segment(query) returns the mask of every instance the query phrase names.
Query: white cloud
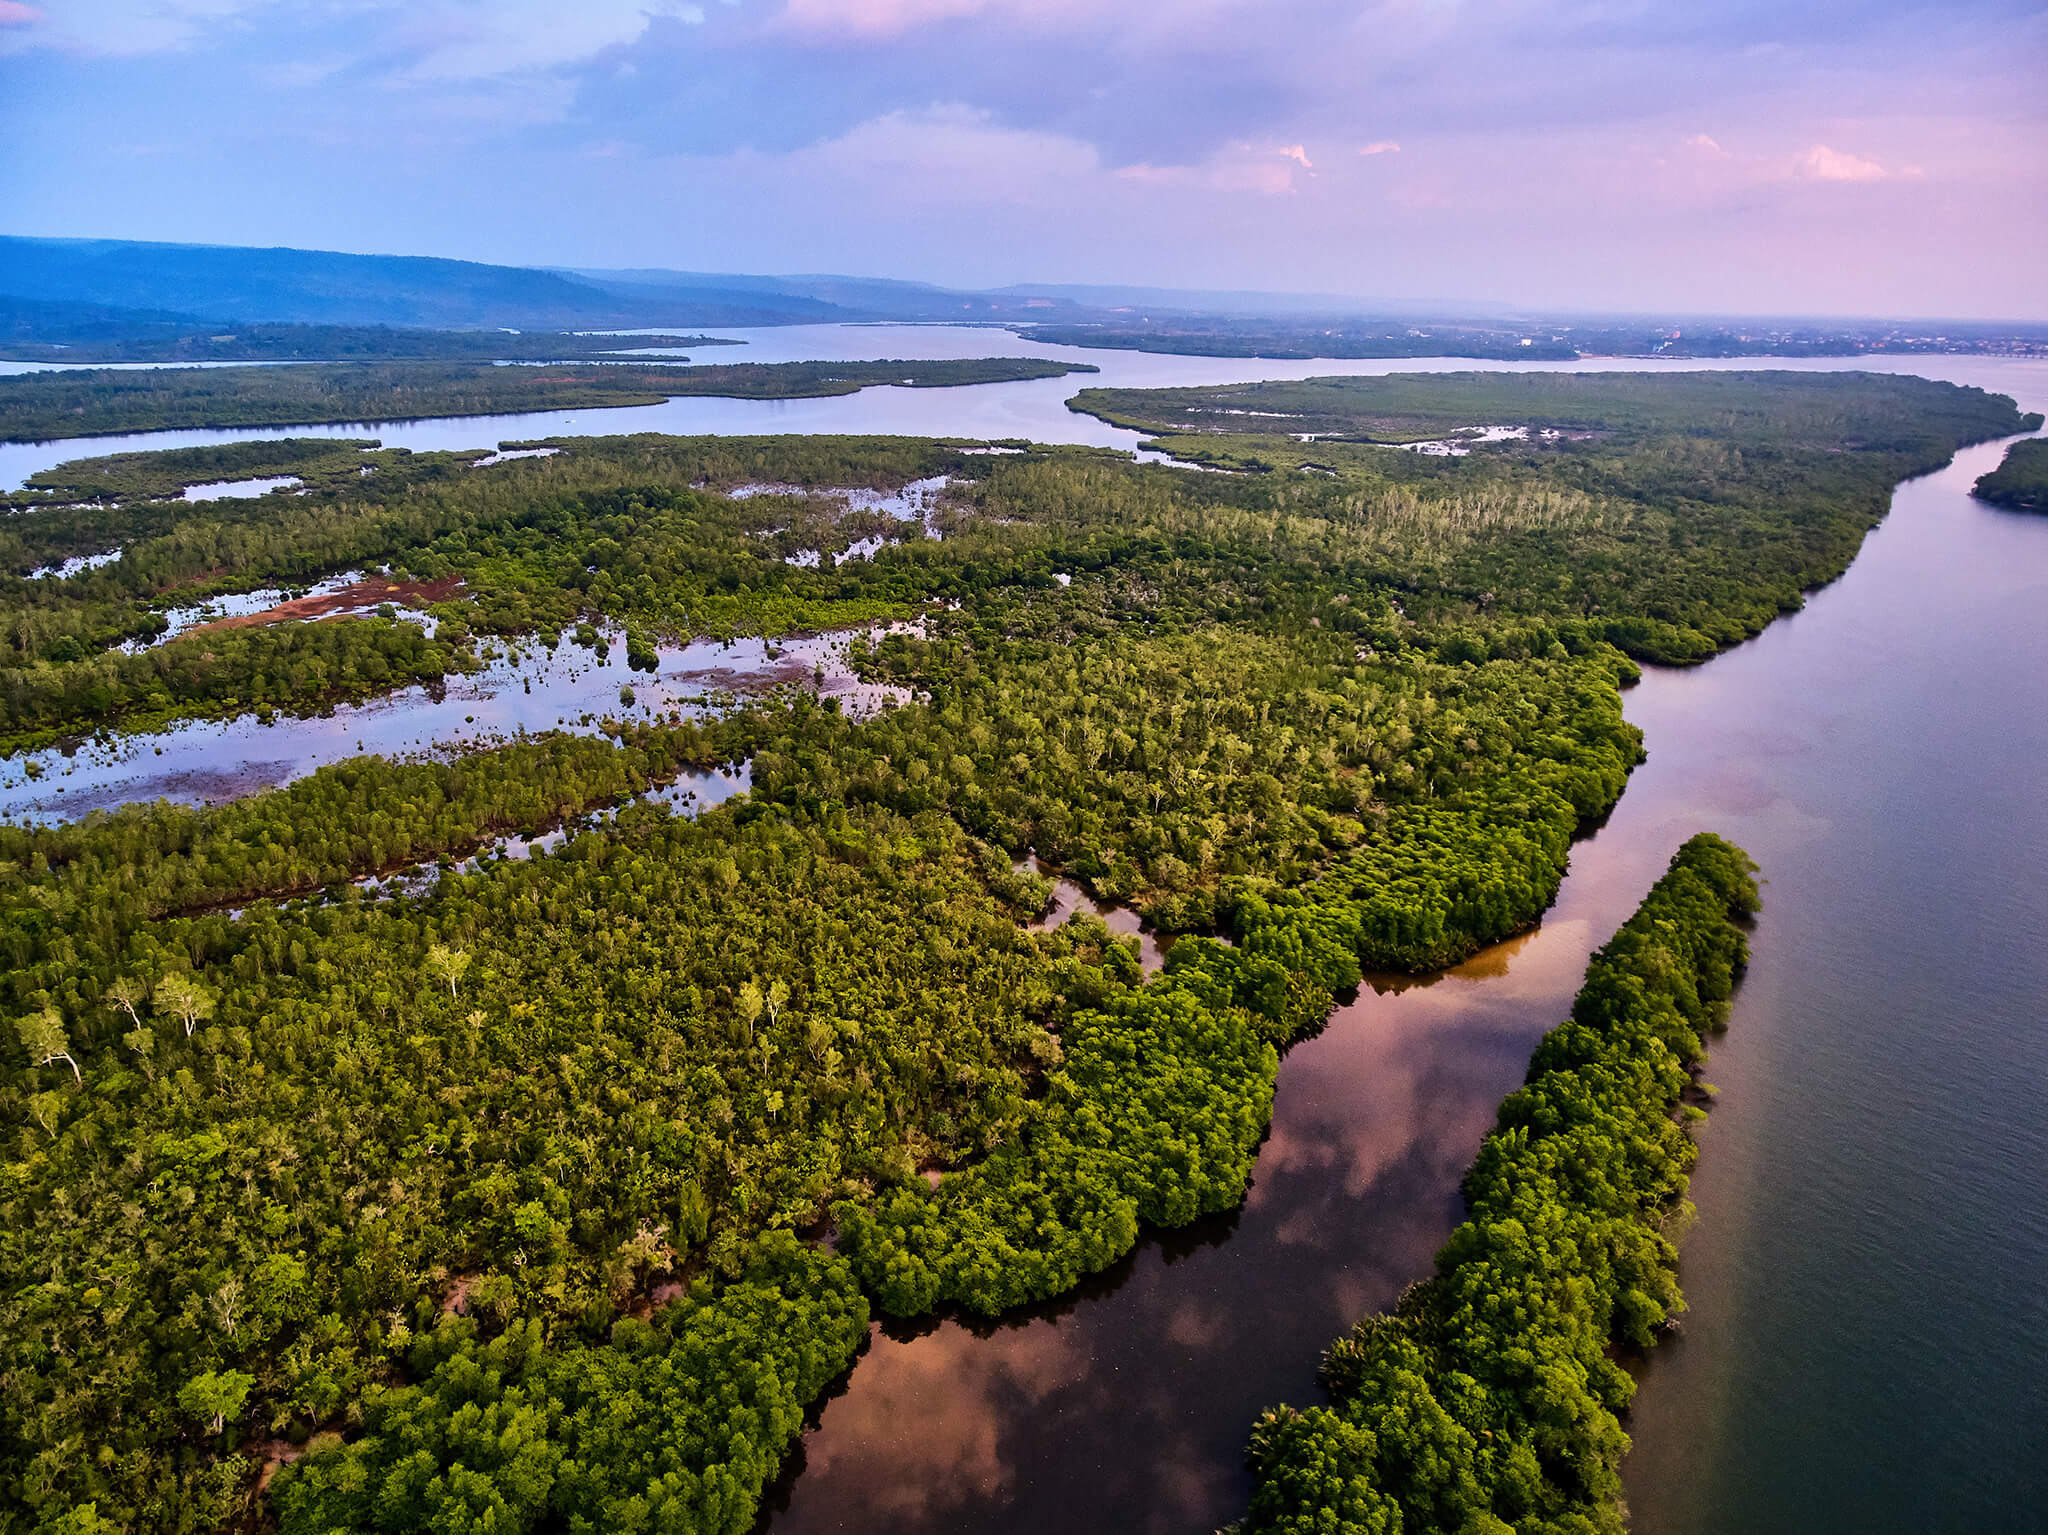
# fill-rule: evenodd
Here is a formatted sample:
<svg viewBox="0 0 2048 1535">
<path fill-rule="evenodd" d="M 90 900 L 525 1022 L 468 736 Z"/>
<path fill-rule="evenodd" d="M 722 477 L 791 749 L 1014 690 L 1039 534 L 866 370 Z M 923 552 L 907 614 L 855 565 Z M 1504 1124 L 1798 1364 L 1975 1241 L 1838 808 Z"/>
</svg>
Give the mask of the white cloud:
<svg viewBox="0 0 2048 1535">
<path fill-rule="evenodd" d="M 696 4 L 643 0 L 586 0 L 569 7 L 550 0 L 438 0 L 406 9 L 410 21 L 395 34 L 396 50 L 414 60 L 406 75 L 421 80 L 456 80 L 494 77 L 575 62 L 638 38 L 657 15 L 699 25 L 705 16 Z"/>
<path fill-rule="evenodd" d="M 1296 162 L 1306 170 L 1313 171 L 1313 165 L 1306 153 L 1305 146 L 1297 144 L 1278 148 L 1276 152 L 1282 157 Z"/>
<path fill-rule="evenodd" d="M 1793 157 L 1793 173 L 1801 179 L 1832 182 L 1863 183 L 1885 180 L 1897 174 L 1875 161 L 1835 149 L 1825 144 L 1817 144 Z"/>
<path fill-rule="evenodd" d="M 373 59 L 399 78 L 440 81 L 485 79 L 574 63 L 641 36 L 657 17 L 701 24 L 704 10 L 690 0 L 583 0 L 569 7 L 552 0 L 328 0 L 312 5 L 286 5 L 280 0 L 67 0 L 60 14 L 27 41 L 98 56 L 137 56 L 198 46 L 222 34 L 246 35 L 285 26 L 338 25 L 359 42 L 353 58 L 321 49 L 338 66 Z M 18 0 L 0 0 L 0 23 L 8 20 L 8 10 L 33 11 Z"/>
<path fill-rule="evenodd" d="M 1684 140 L 1684 147 L 1694 150 L 1715 158 L 1727 158 L 1728 152 L 1712 137 L 1704 133 L 1695 133 Z"/>
<path fill-rule="evenodd" d="M 186 46 L 208 28 L 232 21 L 242 13 L 260 8 L 260 0 L 136 0 L 67 0 L 60 15 L 35 33 L 30 43 L 98 55 L 132 57 Z"/>
<path fill-rule="evenodd" d="M 916 111 L 896 111 L 860 124 L 841 136 L 787 155 L 786 162 L 797 167 L 811 166 L 842 178 L 879 178 L 892 186 L 914 186 L 922 198 L 934 195 L 964 196 L 973 201 L 1031 201 L 1101 172 L 1100 157 L 1091 146 L 1059 134 L 1003 128 L 985 111 L 955 104 L 943 104 Z"/>
<path fill-rule="evenodd" d="M 1398 154 L 1401 150 L 1401 146 L 1398 142 L 1390 140 L 1376 140 L 1358 147 L 1357 153 L 1362 156 L 1377 156 L 1387 154 Z"/>
</svg>

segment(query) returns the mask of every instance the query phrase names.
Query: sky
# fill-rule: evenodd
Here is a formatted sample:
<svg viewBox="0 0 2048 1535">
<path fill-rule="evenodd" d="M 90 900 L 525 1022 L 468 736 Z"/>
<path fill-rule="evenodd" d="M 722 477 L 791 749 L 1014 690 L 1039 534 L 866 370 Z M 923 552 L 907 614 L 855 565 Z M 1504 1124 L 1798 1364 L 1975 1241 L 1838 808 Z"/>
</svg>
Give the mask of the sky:
<svg viewBox="0 0 2048 1535">
<path fill-rule="evenodd" d="M 892 276 L 966 287 L 1065 282 L 1278 290 L 1588 311 L 2048 318 L 2048 0 L 1891 4 L 1817 0 L 503 0 L 0 0 L 0 231 L 443 255 L 514 264 Z"/>
</svg>

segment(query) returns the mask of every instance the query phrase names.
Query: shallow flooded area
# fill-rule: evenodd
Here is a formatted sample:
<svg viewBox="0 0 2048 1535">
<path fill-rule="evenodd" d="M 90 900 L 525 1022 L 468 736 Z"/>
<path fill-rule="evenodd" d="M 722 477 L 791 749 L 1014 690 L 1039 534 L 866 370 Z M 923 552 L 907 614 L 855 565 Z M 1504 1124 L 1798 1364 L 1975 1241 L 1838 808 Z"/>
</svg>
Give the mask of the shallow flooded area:
<svg viewBox="0 0 2048 1535">
<path fill-rule="evenodd" d="M 855 714 L 908 700 L 906 690 L 861 682 L 847 665 L 847 647 L 855 637 L 915 631 L 913 624 L 881 626 L 778 639 L 702 640 L 659 648 L 659 669 L 652 673 L 628 669 L 621 634 L 606 630 L 602 651 L 565 640 L 552 651 L 534 641 L 501 649 L 479 670 L 310 717 L 248 715 L 229 721 L 190 721 L 150 734 L 96 736 L 68 750 L 53 748 L 0 760 L 0 817 L 48 823 L 75 819 L 91 810 L 162 798 L 189 804 L 213 802 L 287 783 L 325 764 L 368 753 L 402 757 L 470 749 L 520 735 L 558 729 L 590 733 L 610 721 L 698 715 L 739 698 L 787 685 L 808 688 Z"/>
<path fill-rule="evenodd" d="M 1172 936 L 1162 937 L 1145 926 L 1138 913 L 1127 907 L 1098 901 L 1074 881 L 1044 868 L 1033 854 L 1020 866 L 1054 879 L 1051 901 L 1045 912 L 1029 926 L 1032 932 L 1046 932 L 1058 929 L 1077 913 L 1086 913 L 1101 918 L 1112 933 L 1121 938 L 1135 938 L 1138 942 L 1141 968 L 1147 975 L 1157 973 L 1164 963 L 1166 950 L 1171 946 Z"/>
</svg>

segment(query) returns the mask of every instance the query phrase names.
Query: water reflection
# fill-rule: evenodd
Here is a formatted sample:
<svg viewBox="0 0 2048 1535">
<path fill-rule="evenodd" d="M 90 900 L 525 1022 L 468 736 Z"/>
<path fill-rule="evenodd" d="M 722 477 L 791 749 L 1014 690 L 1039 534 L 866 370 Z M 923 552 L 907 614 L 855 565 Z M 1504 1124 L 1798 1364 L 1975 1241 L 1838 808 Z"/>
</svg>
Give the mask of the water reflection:
<svg viewBox="0 0 2048 1535">
<path fill-rule="evenodd" d="M 1033 852 L 1018 867 L 1054 879 L 1051 903 L 1045 912 L 1028 927 L 1033 932 L 1051 932 L 1061 927 L 1077 912 L 1086 912 L 1102 919 L 1113 935 L 1138 939 L 1140 966 L 1145 975 L 1156 973 L 1164 964 L 1165 954 L 1173 942 L 1172 935 L 1160 935 L 1148 927 L 1141 916 L 1130 908 L 1096 900 L 1074 881 L 1044 867 Z"/>
<path fill-rule="evenodd" d="M 298 477 L 287 475 L 197 484 L 186 487 L 183 492 L 183 499 L 188 502 L 201 502 L 225 499 L 250 499 L 266 495 L 275 490 L 297 487 L 304 482 Z"/>
<path fill-rule="evenodd" d="M 1583 846 L 1552 921 L 1424 984 L 1361 990 L 1317 1037 L 1299 1044 L 1283 1059 L 1274 1121 L 1242 1210 L 1186 1231 L 1150 1235 L 1137 1252 L 1060 1304 L 983 1336 L 954 1319 L 905 1335 L 882 1331 L 806 1439 L 802 1472 L 786 1479 L 768 1525 L 779 1532 L 1068 1529 L 1177 1532 L 1213 1529 L 1243 1511 L 1243 1439 L 1258 1411 L 1276 1402 L 1320 1399 L 1313 1371 L 1324 1347 L 1357 1317 L 1390 1304 L 1421 1273 L 1459 1215 L 1458 1183 L 1499 1099 L 1519 1081 L 1534 1040 L 1566 1010 L 1592 944 L 1633 907 L 1657 871 L 1632 859 L 1600 859 L 1607 834 Z M 1069 887 L 1061 905 L 1074 910 L 1081 893 Z"/>
<path fill-rule="evenodd" d="M 1623 1467 L 1639 1535 L 1708 1535 L 1727 1530 L 1843 1535 L 1873 1529 L 1966 1533 L 2036 1528 L 2048 1499 L 2048 1290 L 2048 1207 L 2039 1196 L 2048 1154 L 2048 1039 L 2041 999 L 2048 990 L 2048 819 L 2041 795 L 2048 715 L 2039 705 L 2048 656 L 2048 520 L 1995 511 L 1967 494 L 2005 446 L 1989 443 L 1902 490 L 1847 576 L 1799 613 L 1699 672 L 1655 677 L 1628 705 L 1648 736 L 1656 788 L 1638 812 L 1653 831 L 1704 819 L 1753 851 L 1768 879 L 1752 969 L 1709 1066 L 1720 1093 L 1691 1190 L 1700 1217 L 1681 1254 L 1690 1312 L 1680 1338 L 1651 1355 L 1629 1426 L 1637 1447 Z M 2037 365 L 2004 383 L 2028 409 L 2048 404 L 2048 369 Z"/>
</svg>

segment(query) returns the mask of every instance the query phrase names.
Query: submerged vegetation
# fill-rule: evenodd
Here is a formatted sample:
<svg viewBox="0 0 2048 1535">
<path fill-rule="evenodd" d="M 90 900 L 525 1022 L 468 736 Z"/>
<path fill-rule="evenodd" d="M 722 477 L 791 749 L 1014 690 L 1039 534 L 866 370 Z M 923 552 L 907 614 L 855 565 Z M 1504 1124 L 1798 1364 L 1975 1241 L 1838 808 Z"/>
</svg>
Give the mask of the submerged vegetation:
<svg viewBox="0 0 2048 1535">
<path fill-rule="evenodd" d="M 642 360 L 533 366 L 447 361 L 376 361 L 233 368 L 51 371 L 0 378 L 0 441 L 37 441 L 176 428 L 294 425 L 649 405 L 684 395 L 780 400 L 848 394 L 873 385 L 941 387 L 1045 378 L 1092 370 L 1085 365 L 1031 359 L 986 358 L 904 361 L 740 363 L 685 367 Z"/>
<path fill-rule="evenodd" d="M 1973 493 L 1981 499 L 2018 510 L 2048 512 L 2048 439 L 2019 440 L 2010 445 L 2000 466 L 1976 480 Z"/>
<path fill-rule="evenodd" d="M 1437 459 L 1361 446 L 1338 474 L 1199 474 L 1076 449 L 1001 453 L 908 439 L 605 439 L 477 468 L 473 456 L 357 453 L 372 473 L 239 503 L 42 507 L 8 519 L 6 563 L 22 573 L 117 543 L 121 559 L 71 576 L 4 581 L 8 730 L 94 729 L 130 710 L 320 707 L 354 658 L 404 642 L 378 686 L 473 657 L 480 635 L 550 643 L 602 618 L 641 640 L 918 612 L 923 629 L 855 650 L 861 671 L 920 700 L 863 720 L 795 690 L 717 716 L 518 741 L 439 763 L 343 762 L 274 792 L 211 807 L 133 806 L 56 828 L 0 828 L 0 993 L 11 1024 L 0 1066 L 0 1529 L 206 1531 L 273 1516 L 285 1531 L 746 1530 L 807 1406 L 855 1357 L 871 1312 L 996 1311 L 1067 1289 L 1160 1227 L 1236 1204 L 1269 1117 L 1277 1057 L 1371 967 L 1438 967 L 1536 922 L 1555 894 L 1573 835 L 1613 806 L 1641 749 L 1616 690 L 1642 658 L 1711 654 L 1843 567 L 1896 479 L 2016 426 L 2009 400 L 1907 380 L 1851 378 L 1749 407 L 1726 375 L 1523 396 L 1587 436 Z M 1725 923 L 1749 887 L 1739 854 L 1697 842 L 1609 950 L 1473 1176 L 1474 1225 L 1425 1310 L 1334 1380 L 1339 1407 L 1262 1429 L 1259 1520 L 1285 1528 L 1458 1529 L 1466 1511 L 1561 1521 L 1609 1495 L 1619 1389 L 1599 1350 L 1656 1326 L 1675 1302 L 1657 1230 L 1688 1154 L 1667 1110 L 1740 952 Z M 114 651 L 196 594 L 378 566 L 436 584 L 432 641 L 399 618 L 287 623 Z M 1093 917 L 1031 932 L 1051 893 L 1028 853 L 1179 937 L 1158 975 Z M 853 559 L 879 526 L 841 494 L 944 479 L 921 530 Z M 747 763 L 752 790 L 691 819 L 634 796 L 684 771 Z M 1465 1324 L 1497 1287 L 1547 1330 L 1534 1365 Z M 1448 383 L 1390 430 L 1496 421 L 1485 385 Z M 1428 1395 L 1413 1446 L 1371 1416 L 1383 1380 Z M 553 852 L 456 864 L 490 839 L 569 826 Z M 439 878 L 373 890 L 363 879 L 416 863 Z M 1249 465 L 1268 438 L 1200 438 Z M 135 466 L 124 483 L 158 490 L 186 471 Z M 1597 1257 L 1583 1293 L 1555 1275 Z"/>
</svg>

